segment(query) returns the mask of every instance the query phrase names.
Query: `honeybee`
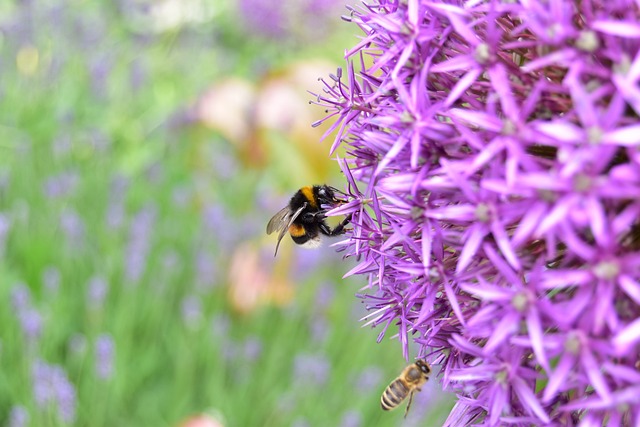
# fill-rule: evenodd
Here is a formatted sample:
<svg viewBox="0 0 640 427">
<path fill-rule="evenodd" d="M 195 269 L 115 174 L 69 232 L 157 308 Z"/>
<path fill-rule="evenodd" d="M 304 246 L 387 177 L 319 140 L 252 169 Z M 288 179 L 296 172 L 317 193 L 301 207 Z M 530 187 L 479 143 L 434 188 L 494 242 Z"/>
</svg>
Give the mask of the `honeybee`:
<svg viewBox="0 0 640 427">
<path fill-rule="evenodd" d="M 293 196 L 288 204 L 271 218 L 266 227 L 266 233 L 271 235 L 275 230 L 279 232 L 274 256 L 276 255 L 281 241 L 287 231 L 295 243 L 307 248 L 316 248 L 320 246 L 321 240 L 321 235 L 332 236 L 338 235 L 344 232 L 344 227 L 350 222 L 351 216 L 349 215 L 333 229 L 325 222 L 326 210 L 322 205 L 335 206 L 347 202 L 336 197 L 336 194 L 343 194 L 338 190 L 327 185 L 302 186 Z"/>
<path fill-rule="evenodd" d="M 419 392 L 428 379 L 431 372 L 429 364 L 422 360 L 419 360 L 407 366 L 402 372 L 384 391 L 381 397 L 381 408 L 386 411 L 394 409 L 402 403 L 408 396 L 409 400 L 404 415 L 405 419 L 412 403 L 413 393 Z"/>
</svg>

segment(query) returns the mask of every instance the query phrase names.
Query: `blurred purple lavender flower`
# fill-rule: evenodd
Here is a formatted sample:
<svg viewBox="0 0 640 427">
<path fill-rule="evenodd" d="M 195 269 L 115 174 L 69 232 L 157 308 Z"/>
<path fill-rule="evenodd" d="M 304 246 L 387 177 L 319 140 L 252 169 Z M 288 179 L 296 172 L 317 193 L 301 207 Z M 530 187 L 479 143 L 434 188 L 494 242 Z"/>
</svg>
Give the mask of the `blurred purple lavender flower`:
<svg viewBox="0 0 640 427">
<path fill-rule="evenodd" d="M 441 366 L 443 386 L 456 390 L 459 397 L 446 426 L 487 425 L 640 425 L 640 143 L 640 4 L 631 0 L 603 1 L 476 1 L 378 0 L 352 10 L 344 19 L 358 25 L 366 35 L 348 54 L 347 71 L 331 77 L 317 101 L 336 120 L 327 133 L 338 130 L 331 152 L 343 144 L 349 157 L 339 162 L 354 200 L 332 211 L 337 215 L 352 214 L 352 230 L 340 248 L 360 262 L 347 275 L 364 274 L 367 278 L 364 299 L 370 312 L 366 324 L 383 326 L 379 339 L 387 332 L 397 333 L 407 360 L 410 338 L 421 347 L 417 355 Z"/>
<path fill-rule="evenodd" d="M 214 341 L 226 340 L 231 325 L 231 321 L 228 315 L 221 313 L 217 313 L 211 316 L 211 327 L 212 337 Z"/>
<path fill-rule="evenodd" d="M 22 311 L 18 312 L 18 316 L 21 326 L 23 332 L 28 342 L 33 342 L 37 341 L 40 337 L 42 333 L 42 328 L 43 324 L 42 317 L 38 311 L 34 307 L 30 307 Z"/>
<path fill-rule="evenodd" d="M 107 380 L 113 376 L 114 366 L 114 361 L 115 345 L 112 336 L 108 334 L 102 334 L 98 336 L 95 345 L 95 368 L 97 377 L 103 380 Z"/>
<path fill-rule="evenodd" d="M 210 253 L 209 251 L 199 250 L 196 256 L 195 262 L 196 264 L 196 272 L 195 285 L 198 290 L 205 290 L 210 288 L 218 282 L 216 261 L 218 257 Z"/>
<path fill-rule="evenodd" d="M 311 354 L 299 354 L 295 356 L 293 365 L 293 378 L 296 383 L 300 385 L 305 385 L 322 386 L 327 382 L 331 368 L 330 361 L 325 357 L 321 355 Z"/>
<path fill-rule="evenodd" d="M 286 1 L 274 2 L 267 0 L 239 0 L 238 5 L 240 17 L 244 22 L 244 26 L 247 31 L 254 32 L 259 36 L 266 36 L 272 38 L 278 38 L 283 37 L 286 33 L 287 22 L 286 7 Z"/>
<path fill-rule="evenodd" d="M 59 289 L 61 280 L 61 275 L 59 270 L 56 267 L 52 266 L 46 268 L 42 276 L 42 282 L 48 296 L 52 296 L 56 295 Z"/>
<path fill-rule="evenodd" d="M 215 240 L 220 248 L 226 248 L 226 250 L 235 246 L 238 239 L 238 230 L 233 221 L 233 217 L 225 208 L 221 203 L 209 204 L 205 206 L 202 212 L 202 224 L 205 232 L 212 236 L 215 236 Z"/>
<path fill-rule="evenodd" d="M 120 228 L 124 222 L 125 216 L 125 198 L 129 182 L 125 177 L 118 175 L 112 178 L 109 195 L 109 201 L 107 209 L 106 220 L 108 226 L 113 229 Z"/>
<path fill-rule="evenodd" d="M 19 405 L 13 406 L 9 414 L 7 426 L 10 427 L 26 427 L 29 422 L 29 414 L 27 410 L 24 406 Z"/>
<path fill-rule="evenodd" d="M 147 78 L 148 72 L 141 58 L 135 58 L 130 65 L 129 76 L 130 87 L 133 92 L 137 92 L 141 88 L 142 88 L 144 83 Z"/>
<path fill-rule="evenodd" d="M 60 226 L 66 239 L 68 245 L 76 249 L 82 247 L 84 242 L 85 230 L 85 225 L 83 220 L 79 214 L 74 210 L 70 208 L 66 208 L 60 215 Z"/>
<path fill-rule="evenodd" d="M 87 303 L 89 307 L 93 310 L 100 309 L 104 305 L 104 301 L 108 292 L 109 285 L 106 279 L 102 276 L 94 276 L 90 278 L 87 289 Z"/>
<path fill-rule="evenodd" d="M 52 141 L 52 149 L 54 158 L 59 159 L 63 158 L 68 155 L 71 151 L 73 147 L 73 143 L 70 135 L 66 133 L 59 135 Z M 50 194 L 50 189 L 47 187 L 50 185 L 49 182 L 53 177 L 45 182 L 45 192 L 49 197 L 53 197 Z"/>
<path fill-rule="evenodd" d="M 355 377 L 354 382 L 355 389 L 360 392 L 366 392 L 372 389 L 376 389 L 382 385 L 382 380 L 384 379 L 384 375 L 383 371 L 380 367 L 373 365 L 364 367 L 360 373 Z"/>
<path fill-rule="evenodd" d="M 58 415 L 62 421 L 68 424 L 73 423 L 75 419 L 76 404 L 77 402 L 75 389 L 73 385 L 69 380 L 64 370 L 61 366 L 51 365 L 41 360 L 36 360 L 32 366 L 32 381 L 34 398 L 41 411 L 47 411 L 51 405 L 55 405 Z"/>
<path fill-rule="evenodd" d="M 13 311 L 18 312 L 25 310 L 30 307 L 31 301 L 31 293 L 30 289 L 26 284 L 22 283 L 18 283 L 13 286 L 11 290 L 10 295 L 12 306 Z"/>
<path fill-rule="evenodd" d="M 69 352 L 74 355 L 83 356 L 83 355 L 87 349 L 87 339 L 83 334 L 77 333 L 70 337 L 67 344 Z"/>
<path fill-rule="evenodd" d="M 188 327 L 193 328 L 197 327 L 201 323 L 203 318 L 202 309 L 202 304 L 199 298 L 195 295 L 187 295 L 182 301 L 181 308 L 181 312 L 183 320 Z"/>
<path fill-rule="evenodd" d="M 95 96 L 99 98 L 105 98 L 108 94 L 109 79 L 108 79 L 113 67 L 113 60 L 107 55 L 102 55 L 90 59 L 90 63 L 88 65 L 89 71 L 90 69 L 91 84 Z"/>
<path fill-rule="evenodd" d="M 73 193 L 77 187 L 79 182 L 79 176 L 77 172 L 73 171 L 66 171 L 50 177 L 44 182 L 44 192 L 47 197 L 54 199 L 65 197 Z"/>
<path fill-rule="evenodd" d="M 313 317 L 310 320 L 309 326 L 311 338 L 315 343 L 323 344 L 329 336 L 332 331 L 332 324 L 327 319 L 326 315 L 321 313 L 315 313 Z"/>
<path fill-rule="evenodd" d="M 0 212 L 0 257 L 4 257 L 6 250 L 6 245 L 7 239 L 11 226 L 11 222 L 10 217 L 6 214 Z"/>
<path fill-rule="evenodd" d="M 249 336 L 244 342 L 243 350 L 243 354 L 245 359 L 251 362 L 255 362 L 259 358 L 262 353 L 263 347 L 262 342 L 259 337 Z"/>
<path fill-rule="evenodd" d="M 146 269 L 147 265 L 147 258 L 151 248 L 151 242 L 152 232 L 156 219 L 156 211 L 155 207 L 151 205 L 147 205 L 136 214 L 132 220 L 130 227 L 129 241 L 126 252 L 125 271 L 126 278 L 131 282 L 136 283 L 140 280 Z"/>
<path fill-rule="evenodd" d="M 11 301 L 13 310 L 20 324 L 24 336 L 27 342 L 31 344 L 35 343 L 41 337 L 43 322 L 42 317 L 36 308 L 32 307 L 30 290 L 24 283 L 18 283 L 11 288 Z"/>
<path fill-rule="evenodd" d="M 355 410 L 350 410 L 345 412 L 339 425 L 341 427 L 359 427 L 363 425 L 363 418 L 361 413 Z"/>
</svg>

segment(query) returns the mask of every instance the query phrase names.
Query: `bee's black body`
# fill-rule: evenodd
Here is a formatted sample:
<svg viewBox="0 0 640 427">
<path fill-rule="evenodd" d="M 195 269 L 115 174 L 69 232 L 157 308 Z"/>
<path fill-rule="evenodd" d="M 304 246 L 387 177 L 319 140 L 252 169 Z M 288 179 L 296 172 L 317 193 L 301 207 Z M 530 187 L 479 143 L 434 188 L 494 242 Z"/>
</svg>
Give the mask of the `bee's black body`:
<svg viewBox="0 0 640 427">
<path fill-rule="evenodd" d="M 290 200 L 288 205 L 271 218 L 267 226 L 267 235 L 276 230 L 280 231 L 276 253 L 280 242 L 287 230 L 295 243 L 305 247 L 314 248 L 320 246 L 320 235 L 333 236 L 342 233 L 346 224 L 350 221 L 350 215 L 333 229 L 325 221 L 326 206 L 336 206 L 345 201 L 335 198 L 338 190 L 326 185 L 304 186 L 296 192 Z"/>
</svg>

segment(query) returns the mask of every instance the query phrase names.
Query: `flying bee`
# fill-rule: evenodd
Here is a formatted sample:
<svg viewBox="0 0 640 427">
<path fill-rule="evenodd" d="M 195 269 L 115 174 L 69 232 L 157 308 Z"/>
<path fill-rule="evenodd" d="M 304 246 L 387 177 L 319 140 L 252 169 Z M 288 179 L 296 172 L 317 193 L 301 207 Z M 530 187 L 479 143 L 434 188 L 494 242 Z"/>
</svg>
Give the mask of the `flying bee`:
<svg viewBox="0 0 640 427">
<path fill-rule="evenodd" d="M 413 393 L 419 392 L 428 379 L 431 372 L 430 366 L 424 361 L 419 359 L 414 363 L 408 365 L 396 379 L 390 383 L 381 396 L 381 408 L 386 411 L 394 409 L 398 406 L 409 396 L 409 400 L 404 415 L 405 419 L 412 403 Z"/>
<path fill-rule="evenodd" d="M 316 248 L 320 246 L 321 235 L 330 236 L 338 235 L 344 232 L 344 228 L 350 221 L 352 215 L 348 215 L 339 225 L 332 229 L 325 221 L 327 209 L 322 206 L 334 207 L 347 201 L 336 197 L 337 194 L 344 194 L 335 188 L 325 185 L 304 186 L 293 195 L 288 204 L 271 218 L 267 225 L 266 233 L 271 235 L 275 230 L 279 232 L 274 256 L 276 255 L 281 241 L 287 231 L 295 243 L 307 248 Z"/>
</svg>

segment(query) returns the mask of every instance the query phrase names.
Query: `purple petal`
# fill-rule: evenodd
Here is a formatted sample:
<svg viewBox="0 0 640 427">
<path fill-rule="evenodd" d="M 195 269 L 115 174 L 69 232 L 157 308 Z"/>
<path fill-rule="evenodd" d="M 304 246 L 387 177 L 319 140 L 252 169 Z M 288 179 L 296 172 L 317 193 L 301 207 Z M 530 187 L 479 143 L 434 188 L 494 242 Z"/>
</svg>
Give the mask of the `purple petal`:
<svg viewBox="0 0 640 427">
<path fill-rule="evenodd" d="M 482 73 L 482 69 L 475 67 L 470 70 L 460 79 L 458 81 L 449 94 L 450 95 L 446 98 L 444 106 L 448 108 L 456 102 L 459 98 L 472 84 L 476 82 L 478 78 Z"/>
<path fill-rule="evenodd" d="M 602 142 L 612 144 L 631 147 L 635 147 L 640 146 L 640 124 L 636 125 L 633 125 L 616 129 L 616 130 L 608 132 L 603 136 Z"/>
<path fill-rule="evenodd" d="M 598 20 L 591 23 L 591 28 L 607 34 L 627 38 L 640 38 L 640 25 L 636 22 L 629 22 L 614 20 Z"/>
<path fill-rule="evenodd" d="M 497 347 L 501 344 L 518 330 L 520 319 L 520 315 L 514 312 L 512 312 L 503 316 L 495 326 L 493 332 L 484 347 L 484 353 L 489 354 Z"/>
<path fill-rule="evenodd" d="M 520 377 L 514 377 L 512 380 L 514 390 L 523 404 L 524 407 L 529 410 L 538 417 L 545 423 L 549 423 L 550 419 L 548 415 L 531 389 Z"/>
<path fill-rule="evenodd" d="M 547 384 L 544 390 L 542 400 L 545 404 L 551 402 L 556 396 L 559 390 L 564 384 L 575 363 L 575 356 L 566 351 L 561 357 L 559 362 L 552 374 L 550 376 Z"/>
<path fill-rule="evenodd" d="M 550 371 L 548 360 L 543 345 L 544 338 L 542 326 L 538 311 L 534 308 L 530 308 L 526 318 L 529 336 L 531 337 L 532 348 L 539 364 L 548 372 Z"/>
<path fill-rule="evenodd" d="M 591 381 L 591 384 L 601 398 L 605 401 L 611 401 L 611 393 L 606 381 L 600 369 L 599 365 L 596 361 L 591 351 L 587 348 L 582 348 L 580 355 L 583 368 Z"/>
<path fill-rule="evenodd" d="M 636 344 L 640 339 L 640 318 L 638 318 L 620 331 L 616 335 L 613 339 L 614 346 L 619 350 L 626 351 L 632 346 Z"/>
<path fill-rule="evenodd" d="M 456 272 L 459 273 L 463 271 L 471 263 L 472 259 L 476 254 L 483 240 L 487 233 L 485 226 L 478 224 L 474 224 L 470 230 L 470 234 L 467 238 L 459 258 L 456 268 Z"/>
<path fill-rule="evenodd" d="M 628 275 L 621 275 L 618 279 L 618 284 L 629 297 L 633 299 L 636 304 L 640 305 L 640 284 Z"/>
</svg>

